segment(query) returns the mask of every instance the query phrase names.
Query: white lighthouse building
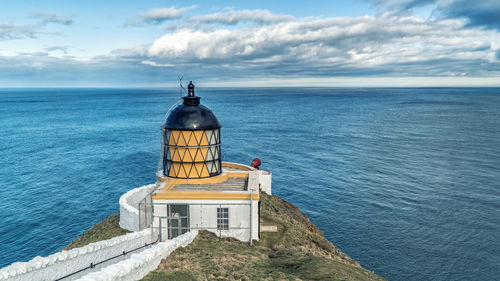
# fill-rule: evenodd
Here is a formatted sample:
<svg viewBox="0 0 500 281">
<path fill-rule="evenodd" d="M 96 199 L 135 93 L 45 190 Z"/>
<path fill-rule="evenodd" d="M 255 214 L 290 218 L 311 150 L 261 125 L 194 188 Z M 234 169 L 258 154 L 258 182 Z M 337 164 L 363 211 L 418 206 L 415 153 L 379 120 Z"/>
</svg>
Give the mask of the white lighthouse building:
<svg viewBox="0 0 500 281">
<path fill-rule="evenodd" d="M 200 104 L 200 98 L 194 94 L 194 86 L 191 82 L 188 86 L 188 95 L 183 98 L 183 102 L 169 112 L 162 127 L 162 158 L 157 175 L 157 183 L 138 205 L 139 212 L 137 220 L 127 217 L 127 210 L 121 209 L 121 226 L 131 230 L 137 230 L 150 227 L 158 231 L 161 240 L 172 239 L 193 229 L 210 231 L 221 237 L 233 237 L 242 241 L 259 240 L 259 201 L 261 192 L 271 193 L 271 172 L 258 169 L 258 165 L 246 165 L 221 161 L 221 127 L 214 113 L 208 108 Z"/>
</svg>

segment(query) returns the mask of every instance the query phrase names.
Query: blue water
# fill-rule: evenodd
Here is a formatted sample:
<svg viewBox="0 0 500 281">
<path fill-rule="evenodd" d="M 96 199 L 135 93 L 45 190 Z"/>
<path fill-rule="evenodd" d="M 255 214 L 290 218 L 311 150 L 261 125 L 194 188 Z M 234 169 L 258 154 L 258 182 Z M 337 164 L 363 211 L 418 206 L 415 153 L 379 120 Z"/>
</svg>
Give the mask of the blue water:
<svg viewBox="0 0 500 281">
<path fill-rule="evenodd" d="M 335 245 L 369 269 L 391 280 L 491 280 L 500 277 L 500 88 L 344 89 L 295 88 L 287 89 L 198 89 L 203 103 L 213 109 L 222 125 L 224 160 L 249 164 L 255 156 L 263 160 L 263 167 L 273 172 L 273 192 L 301 208 Z M 178 90 L 60 89 L 21 90 L 2 89 L 0 97 L 0 268 L 16 261 L 26 261 L 37 255 L 48 255 L 59 250 L 91 226 L 119 210 L 118 201 L 121 194 L 132 188 L 153 182 L 160 149 L 160 125 L 164 114 L 178 98 Z"/>
</svg>

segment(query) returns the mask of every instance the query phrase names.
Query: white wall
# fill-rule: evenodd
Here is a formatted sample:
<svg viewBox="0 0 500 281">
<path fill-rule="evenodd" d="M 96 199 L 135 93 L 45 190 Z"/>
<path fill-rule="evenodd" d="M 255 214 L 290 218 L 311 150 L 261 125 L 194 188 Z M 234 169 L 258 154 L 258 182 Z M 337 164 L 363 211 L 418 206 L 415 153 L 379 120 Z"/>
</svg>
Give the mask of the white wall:
<svg viewBox="0 0 500 281">
<path fill-rule="evenodd" d="M 272 194 L 272 173 L 268 171 L 263 170 L 259 170 L 259 180 L 260 188 L 265 192 L 268 194 Z"/>
<path fill-rule="evenodd" d="M 223 204 L 219 205 L 194 205 L 190 206 L 190 224 L 192 228 L 197 228 L 206 229 L 223 237 L 233 237 L 242 241 L 249 241 L 250 229 L 250 205 L 238 205 Z M 217 207 L 228 208 L 229 214 L 229 230 L 217 230 Z M 258 213 L 257 206 L 258 202 L 254 200 L 254 219 L 253 217 L 254 224 L 258 223 Z M 253 238 L 258 240 L 258 236 Z M 248 201 L 244 203 L 249 203 Z"/>
<path fill-rule="evenodd" d="M 128 259 L 104 268 L 97 272 L 93 272 L 86 275 L 79 279 L 79 281 L 113 281 L 118 280 L 123 281 L 136 280 L 140 280 L 150 272 L 156 269 L 161 261 L 163 259 L 170 255 L 173 251 L 179 247 L 185 247 L 191 243 L 197 235 L 199 231 L 192 231 L 165 242 L 161 242 L 141 252 L 134 254 Z"/>
<path fill-rule="evenodd" d="M 129 191 L 121 196 L 119 201 L 120 207 L 120 227 L 127 230 L 132 231 L 139 231 L 139 211 L 138 206 L 141 201 L 156 187 L 156 184 L 151 184 L 136 188 Z"/>
<path fill-rule="evenodd" d="M 30 261 L 26 262 L 17 262 L 0 270 L 0 280 L 19 281 L 48 280 L 53 280 L 62 277 L 86 267 L 92 263 L 96 263 L 121 254 L 125 251 L 129 251 L 149 243 L 157 238 L 152 236 L 151 229 L 146 229 L 139 232 L 130 233 L 107 240 L 101 241 L 67 251 L 58 252 L 47 257 L 36 257 Z"/>
<path fill-rule="evenodd" d="M 159 221 L 158 217 L 165 217 L 168 215 L 164 204 L 186 204 L 190 205 L 190 227 L 193 229 L 205 229 L 223 237 L 232 237 L 245 242 L 249 241 L 250 229 L 250 209 L 249 200 L 154 200 L 155 219 L 153 222 L 153 227 L 159 227 Z M 229 208 L 229 226 L 230 230 L 226 231 L 221 231 L 217 230 L 217 208 L 220 207 Z M 258 201 L 253 199 L 252 213 L 252 239 L 258 240 L 259 229 L 258 228 L 259 219 L 258 214 Z M 162 219 L 162 233 L 166 235 L 167 231 L 166 219 Z M 232 204 L 246 204 L 244 205 L 230 205 Z M 246 229 L 239 229 L 241 228 L 248 228 Z"/>
</svg>

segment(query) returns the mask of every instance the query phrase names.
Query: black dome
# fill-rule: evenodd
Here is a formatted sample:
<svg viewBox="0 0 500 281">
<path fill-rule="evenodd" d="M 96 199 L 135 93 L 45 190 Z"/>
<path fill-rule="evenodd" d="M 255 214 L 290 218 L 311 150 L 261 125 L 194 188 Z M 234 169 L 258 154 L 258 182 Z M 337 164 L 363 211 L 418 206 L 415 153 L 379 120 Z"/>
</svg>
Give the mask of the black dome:
<svg viewBox="0 0 500 281">
<path fill-rule="evenodd" d="M 194 86 L 191 82 L 188 86 L 188 96 L 183 97 L 183 104 L 179 105 L 172 110 L 168 116 L 164 125 L 165 129 L 184 130 L 199 130 L 216 129 L 221 127 L 214 113 L 207 107 L 200 104 L 200 97 L 194 95 Z"/>
<path fill-rule="evenodd" d="M 213 112 L 208 108 L 200 104 L 196 105 L 189 105 L 181 104 L 172 110 L 167 119 L 164 127 L 168 129 L 189 130 L 198 130 L 215 129 L 220 128 L 219 122 Z"/>
</svg>

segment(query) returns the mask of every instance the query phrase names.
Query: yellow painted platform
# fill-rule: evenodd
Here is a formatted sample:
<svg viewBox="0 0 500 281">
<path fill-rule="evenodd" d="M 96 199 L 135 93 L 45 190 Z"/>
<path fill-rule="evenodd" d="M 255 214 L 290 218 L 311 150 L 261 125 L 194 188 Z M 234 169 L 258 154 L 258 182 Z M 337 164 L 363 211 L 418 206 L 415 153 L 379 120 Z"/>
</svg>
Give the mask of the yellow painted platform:
<svg viewBox="0 0 500 281">
<path fill-rule="evenodd" d="M 153 196 L 153 199 L 158 199 L 181 200 L 250 200 L 251 194 L 249 193 L 232 193 L 221 191 L 179 191 L 173 190 L 168 192 L 162 193 L 158 193 Z M 259 193 L 251 195 L 253 200 L 259 200 Z"/>
<path fill-rule="evenodd" d="M 253 168 L 245 165 L 234 163 L 222 162 L 222 167 L 227 169 L 220 175 L 213 177 L 198 179 L 182 179 L 166 177 L 160 177 L 159 179 L 162 183 L 162 188 L 152 196 L 152 199 L 188 200 L 250 200 L 251 195 L 248 188 L 253 188 L 255 191 L 252 196 L 252 200 L 259 200 L 258 183 L 256 188 L 251 187 L 254 181 L 249 179 L 249 173 L 254 170 Z M 235 191 L 224 191 L 222 187 L 232 179 L 237 179 L 238 177 L 241 181 L 246 186 L 247 190 Z M 186 185 L 192 185 L 191 190 L 186 190 Z M 185 187 L 181 190 L 176 190 L 176 186 Z M 209 187 L 213 185 L 213 190 Z"/>
</svg>

